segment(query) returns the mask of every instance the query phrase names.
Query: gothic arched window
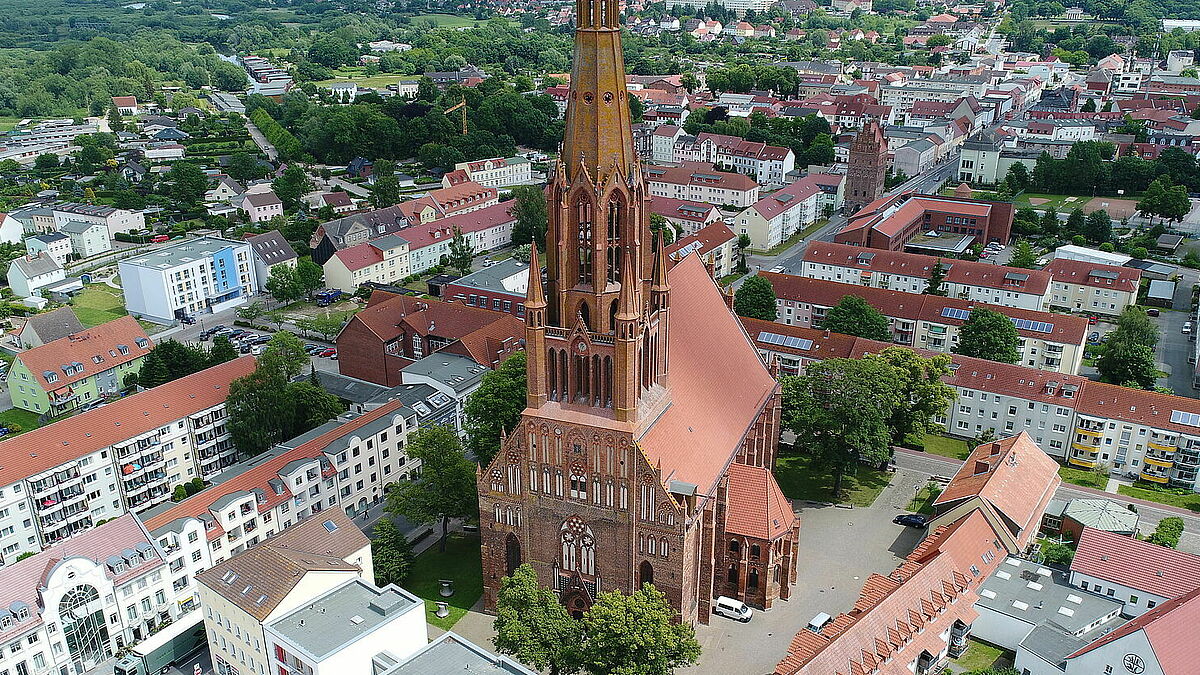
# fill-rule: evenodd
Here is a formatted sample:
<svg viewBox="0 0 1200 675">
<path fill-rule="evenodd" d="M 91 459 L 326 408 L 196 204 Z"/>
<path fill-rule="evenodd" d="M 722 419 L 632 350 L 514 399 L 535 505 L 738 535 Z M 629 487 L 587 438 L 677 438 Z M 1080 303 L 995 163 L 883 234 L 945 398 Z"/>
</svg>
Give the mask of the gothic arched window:
<svg viewBox="0 0 1200 675">
<path fill-rule="evenodd" d="M 578 217 L 578 252 L 579 270 L 578 279 L 580 283 L 592 283 L 592 275 L 593 208 L 591 202 L 582 196 L 577 203 Z"/>
<path fill-rule="evenodd" d="M 568 571 L 576 571 L 586 575 L 595 575 L 595 542 L 592 530 L 580 519 L 574 516 L 564 521 L 560 529 L 562 546 L 561 561 L 561 568 Z"/>
<path fill-rule="evenodd" d="M 614 196 L 609 202 L 607 212 L 607 239 L 607 281 L 616 283 L 620 281 L 620 267 L 622 259 L 622 253 L 621 238 L 623 203 L 618 197 Z"/>
</svg>

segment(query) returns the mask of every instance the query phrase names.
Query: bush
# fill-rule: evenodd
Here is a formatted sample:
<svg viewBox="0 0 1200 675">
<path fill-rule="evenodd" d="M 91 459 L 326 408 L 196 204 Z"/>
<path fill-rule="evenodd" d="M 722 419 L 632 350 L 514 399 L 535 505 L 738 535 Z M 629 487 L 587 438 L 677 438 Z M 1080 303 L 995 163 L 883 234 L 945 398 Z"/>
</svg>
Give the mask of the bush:
<svg viewBox="0 0 1200 675">
<path fill-rule="evenodd" d="M 1069 566 L 1073 559 L 1074 551 L 1068 546 L 1064 544 L 1052 542 L 1044 542 L 1042 548 L 1045 563 L 1065 566 Z"/>
<path fill-rule="evenodd" d="M 1181 536 L 1184 530 L 1184 521 L 1178 517 L 1169 517 L 1161 520 L 1154 532 L 1150 536 L 1147 541 L 1151 543 L 1173 549 L 1178 545 Z"/>
</svg>

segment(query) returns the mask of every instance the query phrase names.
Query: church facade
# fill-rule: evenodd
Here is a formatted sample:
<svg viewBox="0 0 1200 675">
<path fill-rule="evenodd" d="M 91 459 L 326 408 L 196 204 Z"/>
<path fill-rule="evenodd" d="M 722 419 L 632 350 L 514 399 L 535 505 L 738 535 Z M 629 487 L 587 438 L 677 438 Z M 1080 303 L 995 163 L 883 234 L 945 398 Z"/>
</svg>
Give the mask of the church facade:
<svg viewBox="0 0 1200 675">
<path fill-rule="evenodd" d="M 486 609 L 494 611 L 501 579 L 523 563 L 531 564 L 543 585 L 554 590 L 571 613 L 581 615 L 601 592 L 629 591 L 652 582 L 688 622 L 707 622 L 712 598 L 726 594 L 762 608 L 787 597 L 795 575 L 799 522 L 771 475 L 779 436 L 779 390 L 703 263 L 694 254 L 672 265 L 649 229 L 650 198 L 633 144 L 620 39 L 618 3 L 610 0 L 578 0 L 575 52 L 563 148 L 548 189 L 547 280 L 532 270 L 526 299 L 527 409 L 489 466 L 481 468 L 478 480 Z"/>
</svg>

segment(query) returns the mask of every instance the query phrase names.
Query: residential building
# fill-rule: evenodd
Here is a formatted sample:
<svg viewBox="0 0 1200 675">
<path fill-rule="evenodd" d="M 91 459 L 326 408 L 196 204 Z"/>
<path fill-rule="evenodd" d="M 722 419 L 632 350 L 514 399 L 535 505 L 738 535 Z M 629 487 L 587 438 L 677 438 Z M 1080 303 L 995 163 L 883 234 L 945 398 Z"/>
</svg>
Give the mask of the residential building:
<svg viewBox="0 0 1200 675">
<path fill-rule="evenodd" d="M 491 187 L 495 188 L 526 184 L 532 181 L 531 162 L 526 157 L 515 156 L 507 158 L 493 158 L 459 163 L 454 166 L 454 170 L 446 175 L 447 177 L 458 171 L 463 172 L 464 179 L 485 187 Z M 457 182 L 452 178 L 443 177 L 443 187 L 449 187 Z"/>
<path fill-rule="evenodd" d="M 112 104 L 122 116 L 134 116 L 138 114 L 138 103 L 135 96 L 115 96 L 111 98 Z"/>
<path fill-rule="evenodd" d="M 318 225 L 310 242 L 312 260 L 322 266 L 336 251 L 363 243 L 374 237 L 392 234 L 409 225 L 409 219 L 401 212 L 400 205 L 353 214 Z"/>
<path fill-rule="evenodd" d="M 720 210 L 712 204 L 687 201 L 654 195 L 651 200 L 651 213 L 664 217 L 675 229 L 679 236 L 686 236 L 694 233 L 711 223 L 723 219 Z"/>
<path fill-rule="evenodd" d="M 645 179 L 652 197 L 665 197 L 686 201 L 723 205 L 745 208 L 755 203 L 759 197 L 759 185 L 752 177 L 734 173 L 720 172 L 710 163 L 684 161 L 677 166 L 645 166 Z"/>
<path fill-rule="evenodd" d="M 1138 532 L 1139 515 L 1128 508 L 1128 505 L 1108 499 L 1096 498 L 1077 498 L 1066 501 L 1054 499 L 1047 510 L 1042 523 L 1042 531 L 1049 535 L 1065 537 L 1071 541 L 1078 542 L 1087 527 L 1132 537 Z"/>
<path fill-rule="evenodd" d="M 55 545 L 38 554 L 0 568 L 0 602 L 6 610 L 0 618 L 6 645 L 0 658 L 0 669 L 13 673 L 84 673 L 96 668 L 116 654 L 155 633 L 166 622 L 193 622 L 199 617 L 187 614 L 195 609 L 193 584 L 175 590 L 171 587 L 164 555 L 133 516 L 127 513 L 80 536 Z"/>
<path fill-rule="evenodd" d="M 1127 267 L 1096 264 L 1056 257 L 1042 270 L 1051 274 L 1051 284 L 1048 299 L 1049 307 L 1060 310 L 1112 316 L 1118 316 L 1128 307 L 1136 303 L 1142 274 L 1140 269 Z"/>
<path fill-rule="evenodd" d="M 94 222 L 105 226 L 108 238 L 112 238 L 118 233 L 129 233 L 145 229 L 145 220 L 144 213 L 140 211 L 134 211 L 107 206 L 75 203 L 57 203 L 52 206 L 56 230 L 61 230 L 66 223 L 74 221 Z"/>
<path fill-rule="evenodd" d="M 878 250 L 868 250 L 838 243 L 812 242 L 806 250 L 799 276 L 917 294 L 925 292 L 931 272 L 939 265 L 944 273 L 942 285 L 947 297 L 1030 310 L 1044 310 L 1052 276 L 1046 271 L 1021 269 L 969 261 L 944 259 L 916 254 Z"/>
<path fill-rule="evenodd" d="M 722 166 L 752 177 L 759 184 L 782 184 L 786 175 L 795 169 L 795 156 L 790 148 L 770 146 L 765 143 L 748 141 L 739 137 L 704 132 L 695 137 L 683 136 L 676 141 L 673 152 L 675 162 L 702 162 Z"/>
<path fill-rule="evenodd" d="M 69 236 L 72 252 L 77 259 L 85 259 L 112 250 L 111 240 L 106 227 L 100 223 L 84 221 L 70 221 L 61 226 L 60 233 Z"/>
<path fill-rule="evenodd" d="M 436 220 L 469 213 L 498 204 L 498 191 L 493 187 L 485 187 L 472 181 L 466 181 L 452 186 L 433 190 L 423 196 L 397 205 L 401 214 L 406 218 L 409 224 L 429 224 Z"/>
<path fill-rule="evenodd" d="M 38 234 L 27 237 L 24 241 L 27 255 L 32 256 L 43 254 L 50 256 L 59 267 L 65 267 L 68 261 L 71 260 L 73 251 L 72 240 L 66 233 L 54 232 L 55 233 Z"/>
<path fill-rule="evenodd" d="M 769 0 L 722 0 L 721 5 L 732 12 L 738 17 L 742 17 L 749 11 L 760 13 L 767 11 L 773 3 Z M 708 4 L 702 0 L 685 0 L 680 4 L 691 7 L 702 11 Z M 721 24 L 717 23 L 718 29 Z"/>
<path fill-rule="evenodd" d="M 868 121 L 855 136 L 850 148 L 847 170 L 846 189 L 844 208 L 847 214 L 854 214 L 867 205 L 876 201 L 882 194 L 888 166 L 888 147 L 881 127 L 877 121 Z"/>
<path fill-rule="evenodd" d="M 975 185 L 990 186 L 997 185 L 1006 178 L 1012 165 L 1019 163 L 1026 165 L 1026 171 L 1032 171 L 1040 151 L 1009 148 L 994 130 L 986 129 L 967 139 L 963 144 L 959 160 L 958 180 Z"/>
<path fill-rule="evenodd" d="M 878 199 L 864 206 L 850 217 L 847 223 L 834 237 L 837 243 L 890 251 L 912 249 L 935 254 L 961 254 L 973 245 L 991 242 L 1008 242 L 1014 211 L 1012 204 L 959 198 L 922 195 L 911 191 Z"/>
<path fill-rule="evenodd" d="M 13 344 L 21 349 L 31 349 L 85 330 L 71 307 L 61 307 L 54 310 L 29 316 L 13 335 Z"/>
<path fill-rule="evenodd" d="M 361 284 L 372 283 L 399 285 L 410 273 L 409 242 L 396 234 L 378 237 L 367 242 L 337 251 L 324 265 L 325 285 L 352 294 Z"/>
<path fill-rule="evenodd" d="M 225 401 L 231 381 L 252 372 L 255 361 L 247 357 L 223 364 L 30 431 L 0 443 L 0 453 L 9 458 L 0 469 L 0 554 L 8 565 L 22 553 L 34 552 L 91 529 L 96 523 L 170 499 L 172 487 L 200 476 L 206 467 L 224 461 L 228 466 L 236 452 L 223 422 Z M 30 446 L 40 450 L 29 454 Z"/>
<path fill-rule="evenodd" d="M 9 219 L 14 219 L 20 223 L 24 234 L 38 234 L 55 232 L 59 229 L 54 216 L 54 210 L 50 207 L 30 204 L 16 209 L 7 214 Z M 19 242 L 21 238 L 19 235 L 13 243 Z"/>
<path fill-rule="evenodd" d="M 489 205 L 460 211 L 433 221 L 420 221 L 412 220 L 413 224 L 397 233 L 409 243 L 409 265 L 412 273 L 418 273 L 440 264 L 448 253 L 455 231 L 461 232 L 476 255 L 512 244 L 512 232 L 517 219 L 511 212 L 513 201 L 495 203 Z"/>
<path fill-rule="evenodd" d="M 763 197 L 739 214 L 733 223 L 736 233 L 750 236 L 752 248 L 761 250 L 768 250 L 787 240 L 821 216 L 820 197 L 823 193 L 815 176 L 808 176 Z"/>
<path fill-rule="evenodd" d="M 1084 528 L 1076 543 L 1076 554 L 1070 565 L 1070 583 L 1083 591 L 1118 602 L 1122 614 L 1129 617 L 1137 617 L 1166 603 L 1186 595 L 1200 586 L 1200 556 L 1169 548 L 1128 536 L 1091 528 Z"/>
<path fill-rule="evenodd" d="M 204 613 L 205 630 L 215 672 L 221 675 L 236 675 L 240 673 L 272 674 L 282 670 L 276 663 L 279 653 L 271 650 L 265 626 L 311 603 L 313 599 L 347 582 L 374 578 L 369 539 L 342 513 L 333 513 L 308 519 L 255 546 L 198 574 L 196 580 Z"/>
<path fill-rule="evenodd" d="M 779 390 L 699 259 L 689 256 L 669 270 L 665 247 L 652 248 L 645 195 L 655 175 L 644 176 L 631 140 L 619 17 L 616 6 L 581 0 L 574 61 L 584 66 L 573 72 L 561 157 L 548 188 L 552 203 L 564 206 L 549 209 L 547 281 L 531 273 L 526 301 L 527 407 L 495 457 L 477 476 L 481 526 L 485 610 L 495 611 L 500 579 L 528 562 L 543 587 L 553 590 L 571 615 L 582 616 L 603 590 L 630 592 L 646 583 L 654 584 L 683 622 L 708 622 L 714 597 L 730 596 L 766 609 L 789 596 L 796 575 L 799 522 L 771 474 L 778 440 Z M 576 105 L 573 100 L 602 92 L 614 105 Z M 703 339 L 688 327 L 704 325 Z M 581 232 L 591 243 L 578 247 Z"/>
<path fill-rule="evenodd" d="M 282 216 L 284 212 L 282 200 L 271 190 L 255 191 L 245 193 L 242 197 L 240 208 L 246 213 L 247 218 L 250 223 L 259 223 L 269 221 L 277 216 Z"/>
<path fill-rule="evenodd" d="M 357 207 L 348 193 L 339 191 L 337 192 L 324 193 L 319 196 L 318 208 L 327 206 L 332 210 L 334 214 L 343 215 L 355 211 Z"/>
<path fill-rule="evenodd" d="M 524 332 L 521 323 L 503 311 L 503 299 L 498 312 L 484 308 L 483 304 L 494 305 L 492 294 L 476 294 L 475 306 L 458 302 L 445 302 L 375 291 L 367 307 L 350 319 L 336 339 L 339 355 L 339 370 L 342 374 L 390 387 L 403 385 L 402 370 L 414 361 L 443 350 L 469 357 L 474 361 L 492 367 L 522 347 L 521 337 Z"/>
<path fill-rule="evenodd" d="M 898 344 L 948 353 L 957 345 L 961 329 L 975 309 L 987 309 L 1004 315 L 1013 322 L 1021 339 L 1018 349 L 1020 364 L 1066 374 L 1077 374 L 1082 365 L 1088 329 L 1087 318 L 982 303 L 955 298 L 873 288 L 790 275 L 759 272 L 771 282 L 776 292 L 779 323 L 820 328 L 827 312 L 849 294 L 860 297 L 887 317 L 894 341 Z"/>
<path fill-rule="evenodd" d="M 667 246 L 666 254 L 673 265 L 694 252 L 712 272 L 712 276 L 719 280 L 735 272 L 738 262 L 738 237 L 724 222 L 714 222 L 702 229 Z"/>
<path fill-rule="evenodd" d="M 128 386 L 127 379 L 140 370 L 142 360 L 154 346 L 146 333 L 132 317 L 124 316 L 117 319 L 21 352 L 14 359 L 7 378 L 13 405 L 20 409 L 53 416 L 71 413 L 84 406 L 117 395 Z"/>
<path fill-rule="evenodd" d="M 404 453 L 408 435 L 417 428 L 417 412 L 402 401 L 394 398 L 366 412 L 344 414 L 257 457 L 232 466 L 211 480 L 213 486 L 178 503 L 166 503 L 141 515 L 142 521 L 155 537 L 182 530 L 191 520 L 202 523 L 213 561 L 219 563 L 306 518 L 323 511 L 341 511 L 353 518 L 384 499 L 386 485 L 415 476 L 421 465 Z"/>
<path fill-rule="evenodd" d="M 469 274 L 447 284 L 443 290 L 442 297 L 446 302 L 459 301 L 471 306 L 506 312 L 520 319 L 524 317 L 526 295 L 530 265 L 510 258 Z"/>
<path fill-rule="evenodd" d="M 265 233 L 246 237 L 254 260 L 255 275 L 261 286 L 265 286 L 273 270 L 278 266 L 296 267 L 298 259 L 297 254 L 281 233 L 277 229 Z"/>
<path fill-rule="evenodd" d="M 141 255 L 119 261 L 118 265 L 127 308 L 130 314 L 156 322 L 168 323 L 183 317 L 219 311 L 240 305 L 258 292 L 265 281 L 257 278 L 250 244 L 212 237 L 186 239 Z"/>
<path fill-rule="evenodd" d="M 457 635 L 452 630 L 436 638 L 403 661 L 387 667 L 379 675 L 424 675 L 441 668 L 451 669 L 455 672 L 494 672 L 509 675 L 535 675 L 533 671 L 507 657 L 493 654 Z"/>
</svg>

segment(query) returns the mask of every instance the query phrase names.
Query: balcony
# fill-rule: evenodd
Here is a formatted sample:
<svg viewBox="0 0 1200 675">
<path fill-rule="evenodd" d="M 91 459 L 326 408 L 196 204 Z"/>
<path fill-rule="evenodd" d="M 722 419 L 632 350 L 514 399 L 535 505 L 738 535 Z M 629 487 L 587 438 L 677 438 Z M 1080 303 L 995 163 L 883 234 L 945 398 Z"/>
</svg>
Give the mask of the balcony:
<svg viewBox="0 0 1200 675">
<path fill-rule="evenodd" d="M 1096 467 L 1097 463 L 1094 459 L 1085 459 L 1073 456 L 1068 458 L 1068 465 L 1090 469 Z"/>
<path fill-rule="evenodd" d="M 1143 480 L 1160 484 L 1166 484 L 1169 479 L 1167 475 L 1163 474 L 1148 473 L 1144 467 L 1139 477 Z"/>
<path fill-rule="evenodd" d="M 1098 420 L 1081 419 L 1075 430 L 1081 433 L 1086 433 L 1094 435 L 1101 435 L 1105 427 L 1105 423 Z"/>
<path fill-rule="evenodd" d="M 1080 443 L 1078 439 L 1072 443 L 1072 448 L 1084 452 L 1095 454 L 1099 452 L 1099 443 L 1093 444 Z"/>
<path fill-rule="evenodd" d="M 1174 467 L 1174 463 L 1170 458 L 1165 459 L 1147 454 L 1144 458 L 1145 465 L 1169 469 Z"/>
<path fill-rule="evenodd" d="M 1167 453 L 1174 453 L 1177 449 L 1174 444 L 1168 444 L 1164 441 L 1156 441 L 1152 440 L 1147 442 L 1147 445 L 1151 448 Z"/>
</svg>

